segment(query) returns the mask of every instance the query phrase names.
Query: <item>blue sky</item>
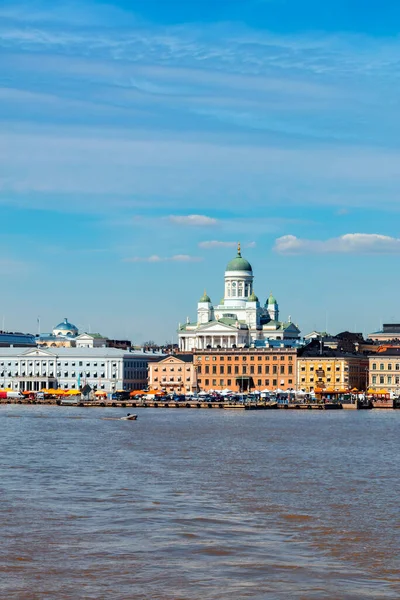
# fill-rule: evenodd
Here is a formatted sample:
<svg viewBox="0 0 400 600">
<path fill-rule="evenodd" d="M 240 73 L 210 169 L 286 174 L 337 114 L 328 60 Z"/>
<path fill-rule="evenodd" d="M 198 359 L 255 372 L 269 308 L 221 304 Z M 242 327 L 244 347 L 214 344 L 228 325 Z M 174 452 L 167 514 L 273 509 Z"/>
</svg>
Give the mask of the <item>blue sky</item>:
<svg viewBox="0 0 400 600">
<path fill-rule="evenodd" d="M 35 331 L 38 314 L 45 331 L 67 316 L 80 327 L 112 336 L 128 336 L 138 343 L 150 338 L 163 342 L 176 336 L 177 323 L 195 317 L 196 303 L 205 288 L 216 304 L 223 294 L 223 270 L 239 239 L 255 271 L 255 291 L 263 302 L 273 290 L 285 319 L 289 314 L 305 334 L 312 329 L 374 331 L 382 321 L 399 320 L 398 301 L 400 154 L 399 84 L 400 40 L 396 23 L 400 22 L 399 2 L 349 0 L 323 3 L 312 0 L 243 0 L 83 2 L 1 2 L 0 7 L 0 212 L 2 227 L 0 242 L 1 313 L 7 329 Z"/>
</svg>

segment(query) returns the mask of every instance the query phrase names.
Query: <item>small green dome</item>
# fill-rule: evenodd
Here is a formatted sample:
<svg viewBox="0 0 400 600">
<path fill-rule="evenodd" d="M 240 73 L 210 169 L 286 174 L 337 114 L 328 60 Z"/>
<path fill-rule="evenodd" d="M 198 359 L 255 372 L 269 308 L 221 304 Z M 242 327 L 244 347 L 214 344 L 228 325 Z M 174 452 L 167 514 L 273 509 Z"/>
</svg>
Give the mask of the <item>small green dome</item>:
<svg viewBox="0 0 400 600">
<path fill-rule="evenodd" d="M 248 261 L 241 256 L 241 251 L 240 244 L 238 244 L 238 248 L 237 255 L 234 259 L 229 262 L 226 268 L 226 271 L 248 271 L 252 272 L 252 267 Z"/>
<path fill-rule="evenodd" d="M 224 305 L 224 298 L 222 298 L 220 302 L 220 305 Z"/>
<path fill-rule="evenodd" d="M 248 301 L 251 302 L 258 302 L 259 299 L 258 298 L 255 294 L 254 290 L 253 290 L 251 295 L 249 296 Z"/>
<path fill-rule="evenodd" d="M 273 305 L 277 304 L 277 302 L 273 295 L 271 294 L 273 293 L 271 293 L 268 299 L 267 304 L 269 305 Z"/>
<path fill-rule="evenodd" d="M 207 294 L 205 290 L 204 293 L 202 297 L 200 298 L 199 302 L 204 302 L 211 303 L 211 299 L 210 298 Z"/>
</svg>

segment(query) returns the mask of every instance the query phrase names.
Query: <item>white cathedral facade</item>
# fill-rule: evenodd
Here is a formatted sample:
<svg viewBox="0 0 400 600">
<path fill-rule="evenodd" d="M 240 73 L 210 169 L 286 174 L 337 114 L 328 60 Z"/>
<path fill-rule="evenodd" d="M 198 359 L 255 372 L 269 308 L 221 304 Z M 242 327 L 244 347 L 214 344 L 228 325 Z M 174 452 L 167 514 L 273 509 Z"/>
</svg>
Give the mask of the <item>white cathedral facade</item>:
<svg viewBox="0 0 400 600">
<path fill-rule="evenodd" d="M 188 320 L 186 324 L 178 326 L 179 346 L 181 351 L 203 350 L 209 348 L 241 348 L 253 346 L 260 346 L 278 342 L 289 343 L 299 340 L 300 330 L 289 318 L 288 322 L 279 321 L 279 307 L 274 297 L 270 295 L 263 307 L 253 289 L 253 271 L 249 262 L 242 257 L 239 243 L 236 257 L 228 263 L 225 273 L 224 292 L 224 297 L 219 305 L 214 306 L 206 292 L 198 302 L 197 315 L 197 321 L 192 323 Z"/>
</svg>

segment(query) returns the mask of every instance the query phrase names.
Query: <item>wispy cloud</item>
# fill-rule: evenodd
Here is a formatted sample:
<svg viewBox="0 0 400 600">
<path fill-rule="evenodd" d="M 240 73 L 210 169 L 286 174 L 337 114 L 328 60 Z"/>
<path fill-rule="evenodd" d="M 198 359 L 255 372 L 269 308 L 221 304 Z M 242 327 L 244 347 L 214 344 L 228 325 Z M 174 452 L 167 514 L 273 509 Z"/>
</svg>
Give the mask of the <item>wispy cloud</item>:
<svg viewBox="0 0 400 600">
<path fill-rule="evenodd" d="M 178 254 L 170 257 L 166 257 L 157 255 L 153 255 L 146 257 L 138 257 L 125 258 L 123 262 L 131 262 L 135 263 L 142 262 L 149 263 L 172 262 L 181 262 L 185 263 L 190 262 L 198 262 L 202 260 L 202 257 L 193 256 L 185 254 Z"/>
<path fill-rule="evenodd" d="M 190 214 L 192 215 L 172 215 L 168 217 L 169 221 L 175 224 L 192 227 L 204 227 L 213 226 L 218 223 L 217 219 L 204 215 Z"/>
<path fill-rule="evenodd" d="M 237 241 L 227 241 L 211 240 L 209 241 L 203 241 L 199 242 L 198 246 L 204 249 L 227 248 L 233 248 L 237 247 L 238 243 Z M 256 242 L 250 242 L 243 244 L 243 247 L 251 248 L 256 246 Z"/>
<path fill-rule="evenodd" d="M 349 233 L 342 236 L 325 240 L 318 240 L 302 239 L 292 235 L 282 236 L 276 240 L 274 248 L 275 252 L 282 254 L 290 255 L 314 253 L 369 254 L 396 254 L 400 253 L 400 238 L 396 238 L 388 236 L 377 234 Z"/>
</svg>

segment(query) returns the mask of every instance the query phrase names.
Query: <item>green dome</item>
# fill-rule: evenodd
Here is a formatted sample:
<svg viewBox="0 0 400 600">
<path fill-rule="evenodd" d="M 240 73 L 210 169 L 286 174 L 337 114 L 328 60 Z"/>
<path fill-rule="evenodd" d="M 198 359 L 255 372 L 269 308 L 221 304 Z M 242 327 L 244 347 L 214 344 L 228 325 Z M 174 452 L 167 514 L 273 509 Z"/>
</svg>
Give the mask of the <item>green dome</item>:
<svg viewBox="0 0 400 600">
<path fill-rule="evenodd" d="M 253 302 L 258 302 L 259 298 L 255 295 L 254 290 L 253 290 L 252 294 L 249 296 L 248 301 Z"/>
<path fill-rule="evenodd" d="M 226 271 L 248 271 L 252 272 L 252 268 L 249 262 L 241 256 L 241 254 L 240 243 L 238 246 L 238 250 L 237 255 L 234 259 L 229 262 L 226 268 Z"/>
<path fill-rule="evenodd" d="M 273 305 L 277 304 L 277 302 L 273 295 L 271 294 L 273 293 L 271 293 L 268 299 L 267 304 L 269 305 Z"/>
<path fill-rule="evenodd" d="M 200 298 L 199 302 L 204 302 L 211 303 L 211 299 L 210 298 L 207 294 L 205 290 L 204 293 L 202 297 Z"/>
</svg>

